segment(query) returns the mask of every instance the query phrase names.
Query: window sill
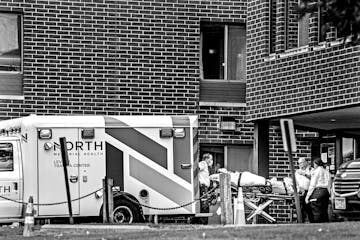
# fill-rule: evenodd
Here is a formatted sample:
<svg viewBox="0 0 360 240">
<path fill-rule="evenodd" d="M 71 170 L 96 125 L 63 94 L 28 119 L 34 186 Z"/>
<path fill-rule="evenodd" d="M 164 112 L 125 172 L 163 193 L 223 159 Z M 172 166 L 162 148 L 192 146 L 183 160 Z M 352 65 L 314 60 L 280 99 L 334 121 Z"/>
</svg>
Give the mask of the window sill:
<svg viewBox="0 0 360 240">
<path fill-rule="evenodd" d="M 202 82 L 206 82 L 215 83 L 213 82 L 222 83 L 246 83 L 246 78 L 242 78 L 238 80 L 233 80 L 217 79 L 206 79 L 200 78 L 201 83 Z"/>
<path fill-rule="evenodd" d="M 13 100 L 24 100 L 24 96 L 22 95 L 0 95 L 0 99 Z"/>
<path fill-rule="evenodd" d="M 344 41 L 340 39 L 336 39 L 338 40 L 334 40 L 329 42 L 323 41 L 325 42 L 320 42 L 318 45 L 313 47 L 312 49 L 315 51 L 316 51 L 324 49 L 331 47 L 338 46 L 344 43 Z"/>
<path fill-rule="evenodd" d="M 246 107 L 246 103 L 239 103 L 223 102 L 212 102 L 200 101 L 199 104 L 199 106 L 207 106 L 224 107 Z"/>
<path fill-rule="evenodd" d="M 304 53 L 309 52 L 309 46 L 308 45 L 300 47 L 287 50 L 285 52 L 278 54 L 280 59 L 281 58 L 282 58 L 291 56 Z"/>
<path fill-rule="evenodd" d="M 311 47 L 307 45 L 302 47 L 291 49 L 281 53 L 273 53 L 266 57 L 264 57 L 264 61 L 266 62 L 270 61 L 274 61 L 274 60 L 287 57 L 312 51 L 318 51 L 331 47 L 338 46 L 344 44 L 344 40 L 342 39 L 335 39 L 337 40 L 329 41 L 324 41 L 319 43 L 315 46 Z M 347 38 L 345 42 L 346 43 L 347 43 L 351 42 L 350 38 Z"/>
<path fill-rule="evenodd" d="M 319 42 L 321 43 L 317 43 L 319 44 L 317 45 L 312 48 L 314 50 L 312 51 L 317 51 L 325 49 L 327 47 L 327 43 L 325 42 Z"/>
<path fill-rule="evenodd" d="M 312 49 L 307 45 L 305 46 L 304 46 L 287 50 L 281 53 L 273 53 L 266 57 L 264 59 L 265 62 L 270 61 L 277 60 L 275 59 L 283 58 L 296 55 L 305 53 L 310 51 Z"/>
</svg>

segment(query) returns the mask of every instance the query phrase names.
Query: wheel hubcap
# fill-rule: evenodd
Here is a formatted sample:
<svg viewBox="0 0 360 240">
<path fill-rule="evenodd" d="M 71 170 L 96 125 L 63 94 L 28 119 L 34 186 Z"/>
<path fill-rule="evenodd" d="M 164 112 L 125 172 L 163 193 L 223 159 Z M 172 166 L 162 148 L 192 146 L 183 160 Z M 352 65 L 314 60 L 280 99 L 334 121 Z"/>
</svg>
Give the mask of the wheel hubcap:
<svg viewBox="0 0 360 240">
<path fill-rule="evenodd" d="M 114 209 L 113 215 L 114 219 L 114 222 L 119 223 L 132 223 L 133 219 L 133 214 L 131 210 L 128 207 L 124 206 L 118 206 L 118 207 Z"/>
</svg>

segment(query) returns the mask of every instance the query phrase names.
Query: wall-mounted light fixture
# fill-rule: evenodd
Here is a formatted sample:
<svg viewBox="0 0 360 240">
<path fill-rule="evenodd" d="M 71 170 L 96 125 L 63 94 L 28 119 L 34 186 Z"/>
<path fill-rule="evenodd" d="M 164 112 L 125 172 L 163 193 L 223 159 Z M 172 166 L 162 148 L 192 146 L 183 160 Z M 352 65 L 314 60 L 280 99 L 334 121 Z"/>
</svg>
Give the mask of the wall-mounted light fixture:
<svg viewBox="0 0 360 240">
<path fill-rule="evenodd" d="M 234 117 L 224 116 L 222 118 L 221 116 L 220 125 L 220 130 L 225 131 L 235 131 L 236 129 L 236 122 Z"/>
</svg>

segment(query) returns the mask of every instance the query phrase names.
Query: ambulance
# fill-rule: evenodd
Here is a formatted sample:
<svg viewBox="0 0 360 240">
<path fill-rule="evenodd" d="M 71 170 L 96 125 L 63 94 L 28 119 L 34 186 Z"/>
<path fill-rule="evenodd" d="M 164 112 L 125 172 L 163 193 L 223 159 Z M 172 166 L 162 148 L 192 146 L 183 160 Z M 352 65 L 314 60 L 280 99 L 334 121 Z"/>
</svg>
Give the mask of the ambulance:
<svg viewBox="0 0 360 240">
<path fill-rule="evenodd" d="M 50 116 L 30 115 L 25 117 L 0 121 L 0 222 L 12 222 L 23 218 L 25 205 L 30 196 L 34 199 L 35 219 L 49 219 L 69 216 L 67 201 L 66 180 L 68 183 L 73 217 L 84 217 L 101 216 L 103 204 L 103 180 L 105 176 L 114 180 L 114 205 L 113 216 L 115 222 L 124 223 L 138 222 L 148 216 L 195 216 L 200 210 L 198 200 L 199 196 L 198 175 L 198 143 L 197 136 L 198 120 L 196 116 Z M 68 159 L 67 170 L 68 179 L 64 179 L 65 175 L 60 148 L 60 138 L 65 138 Z"/>
</svg>

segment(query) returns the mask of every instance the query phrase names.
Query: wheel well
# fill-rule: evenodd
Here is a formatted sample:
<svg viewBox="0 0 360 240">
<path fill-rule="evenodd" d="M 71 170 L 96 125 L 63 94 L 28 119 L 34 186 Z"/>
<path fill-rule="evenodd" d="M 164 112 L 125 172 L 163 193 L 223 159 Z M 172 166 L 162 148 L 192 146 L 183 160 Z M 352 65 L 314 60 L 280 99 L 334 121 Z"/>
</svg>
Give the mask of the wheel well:
<svg viewBox="0 0 360 240">
<path fill-rule="evenodd" d="M 122 192 L 115 192 L 113 195 L 114 204 L 114 208 L 116 207 L 115 205 L 116 201 L 120 200 L 124 200 L 129 202 L 133 204 L 138 210 L 141 218 L 142 218 L 142 221 L 144 221 L 143 210 L 141 205 L 139 201 L 132 195 L 128 193 Z M 100 216 L 102 213 L 103 205 L 102 204 L 100 211 Z"/>
</svg>

